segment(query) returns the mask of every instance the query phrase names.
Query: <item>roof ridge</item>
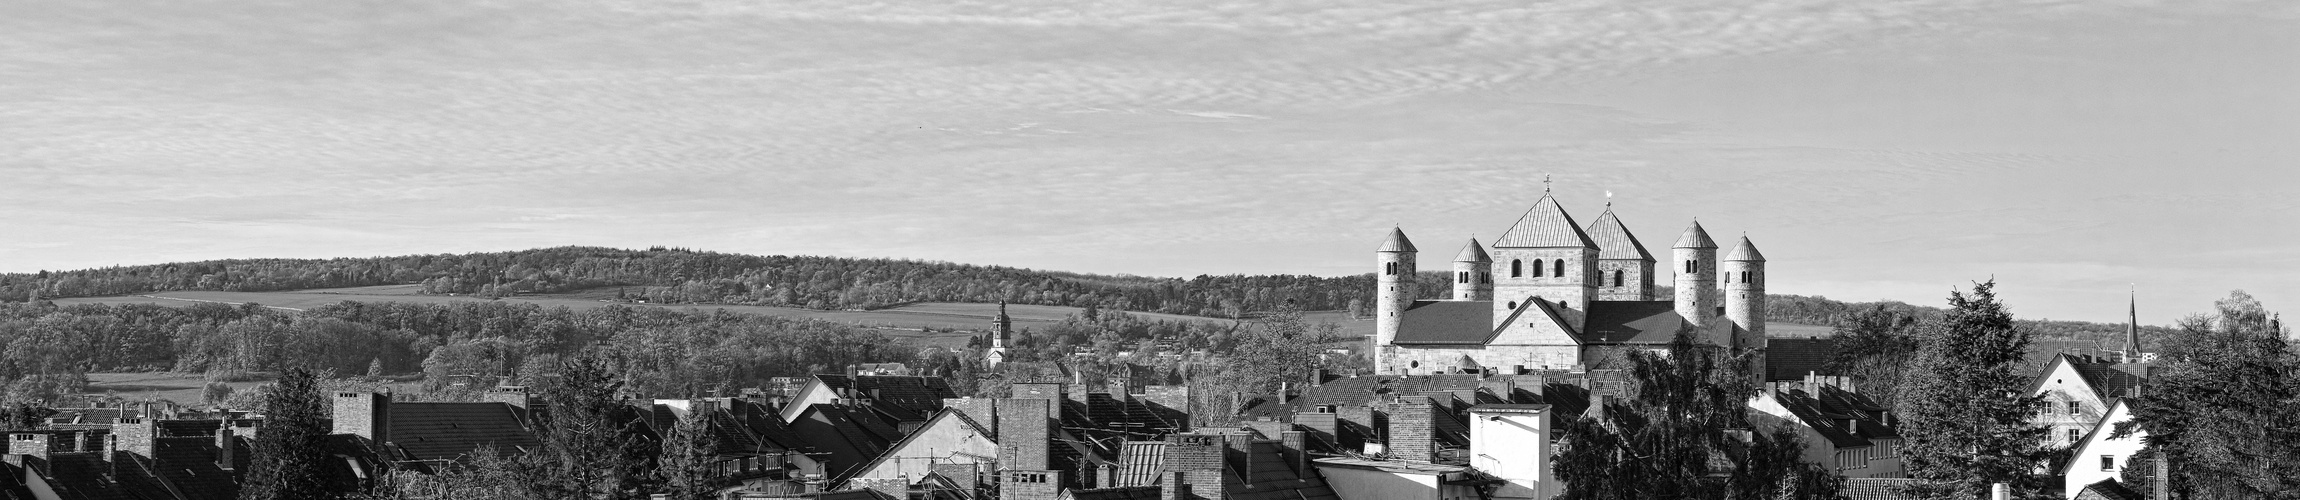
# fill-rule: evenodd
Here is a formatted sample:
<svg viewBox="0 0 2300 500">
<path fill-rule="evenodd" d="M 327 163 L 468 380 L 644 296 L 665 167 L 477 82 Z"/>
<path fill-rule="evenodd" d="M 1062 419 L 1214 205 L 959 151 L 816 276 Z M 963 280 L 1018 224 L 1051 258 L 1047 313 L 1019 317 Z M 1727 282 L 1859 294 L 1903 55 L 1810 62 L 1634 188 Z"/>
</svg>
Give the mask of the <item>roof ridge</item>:
<svg viewBox="0 0 2300 500">
<path fill-rule="evenodd" d="M 1594 220 L 1585 232 L 1596 243 L 1600 251 L 1599 259 L 1639 259 L 1647 261 L 1655 261 L 1654 257 L 1649 252 L 1609 207 Z"/>
<path fill-rule="evenodd" d="M 1597 245 L 1552 195 L 1545 193 L 1492 245 L 1496 248 L 1528 248 L 1573 247 L 1596 249 Z"/>
</svg>

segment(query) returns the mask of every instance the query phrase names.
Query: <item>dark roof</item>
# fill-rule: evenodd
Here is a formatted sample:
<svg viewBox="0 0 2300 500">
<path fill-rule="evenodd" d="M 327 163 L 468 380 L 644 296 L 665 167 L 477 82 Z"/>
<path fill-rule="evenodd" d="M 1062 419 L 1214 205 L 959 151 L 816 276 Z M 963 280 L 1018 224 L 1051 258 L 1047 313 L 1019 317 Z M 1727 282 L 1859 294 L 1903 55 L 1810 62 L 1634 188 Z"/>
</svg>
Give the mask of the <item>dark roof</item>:
<svg viewBox="0 0 2300 500">
<path fill-rule="evenodd" d="M 1706 248 L 1713 249 L 1718 247 L 1696 220 L 1682 233 L 1680 238 L 1672 247 L 1677 248 Z"/>
<path fill-rule="evenodd" d="M 2064 352 L 2056 354 L 2035 374 L 2029 392 L 2033 393 L 2042 387 L 2052 371 L 2052 364 L 2067 363 L 2079 376 L 2103 401 L 2114 401 L 2130 395 L 2145 382 L 2155 365 L 2148 363 L 2123 363 L 2092 361 L 2096 358 L 2075 356 Z"/>
<path fill-rule="evenodd" d="M 1665 344 L 1673 340 L 1677 331 L 1686 324 L 1682 316 L 1678 314 L 1673 301 L 1591 301 L 1585 327 L 1577 334 L 1577 340 L 1587 344 Z"/>
<path fill-rule="evenodd" d="M 800 493 L 769 497 L 769 498 L 821 500 L 896 500 L 895 498 L 879 491 L 866 489 L 805 493 Z"/>
<path fill-rule="evenodd" d="M 216 463 L 221 454 L 214 438 L 192 437 L 164 437 L 154 439 L 154 453 L 151 464 L 152 471 L 188 498 L 195 500 L 229 500 L 237 497 L 238 487 L 232 472 L 226 470 Z M 248 449 L 235 438 L 235 459 L 248 453 Z"/>
<path fill-rule="evenodd" d="M 1227 477 L 1224 482 L 1226 497 L 1233 500 L 1335 500 L 1340 498 L 1312 466 L 1297 472 L 1285 458 L 1281 446 L 1275 441 L 1255 440 L 1249 442 L 1243 451 L 1247 456 L 1243 463 L 1232 461 L 1224 470 Z M 1237 467 L 1249 467 L 1242 471 Z"/>
<path fill-rule="evenodd" d="M 540 443 L 511 404 L 498 402 L 394 402 L 389 407 L 389 433 L 387 439 L 414 459 L 425 460 L 453 460 L 492 445 L 498 454 L 511 454 L 521 448 L 532 449 Z"/>
<path fill-rule="evenodd" d="M 1776 338 L 1768 340 L 1765 357 L 1768 382 L 1801 380 L 1811 372 L 1829 376 L 1834 374 L 1824 368 L 1837 351 L 1836 341 L 1832 338 Z"/>
<path fill-rule="evenodd" d="M 2123 485 L 2114 478 L 2110 478 L 2087 485 L 2073 497 L 2077 500 L 2144 500 L 2144 495 Z"/>
<path fill-rule="evenodd" d="M 1491 301 L 1416 301 L 1400 314 L 1400 325 L 1393 342 L 1397 344 L 1484 344 L 1494 336 Z"/>
<path fill-rule="evenodd" d="M 1139 486 L 1073 490 L 1070 493 L 1073 500 L 1156 500 L 1161 498 L 1161 486 Z"/>
<path fill-rule="evenodd" d="M 1747 237 L 1743 236 L 1739 241 L 1735 248 L 1729 252 L 1723 260 L 1728 261 L 1749 261 L 1762 262 L 1766 260 Z"/>
<path fill-rule="evenodd" d="M 1480 376 L 1469 374 L 1449 374 L 1445 375 L 1374 375 L 1332 380 L 1318 386 L 1305 388 L 1290 404 L 1276 405 L 1297 409 L 1309 409 L 1321 405 L 1334 405 L 1338 407 L 1360 406 L 1386 395 L 1409 396 L 1434 391 L 1476 390 L 1480 384 Z"/>
<path fill-rule="evenodd" d="M 850 377 L 842 374 L 819 374 L 814 376 L 836 395 L 851 390 L 856 397 L 869 398 L 879 410 L 905 421 L 921 421 L 943 407 L 943 399 L 959 397 L 946 381 L 938 377 L 904 376 L 879 376 L 867 375 Z"/>
<path fill-rule="evenodd" d="M 863 465 L 886 451 L 893 441 L 900 437 L 898 432 L 873 418 L 859 414 L 855 409 L 833 404 L 815 404 L 803 411 L 798 419 L 791 423 L 791 428 L 816 451 L 828 455 L 824 461 L 826 473 L 835 482 L 844 480 Z"/>
<path fill-rule="evenodd" d="M 136 481 L 121 481 L 111 473 L 110 465 L 98 453 L 88 452 L 52 453 L 45 458 L 25 456 L 22 461 L 23 465 L 46 480 L 64 498 L 79 500 L 137 500 L 141 498 L 129 486 Z"/>
<path fill-rule="evenodd" d="M 1846 478 L 1844 492 L 1846 500 L 1912 500 L 1917 497 L 1904 494 L 1902 489 L 1918 481 L 1914 479 L 1898 478 Z"/>
<path fill-rule="evenodd" d="M 1599 258 L 1611 260 L 1632 260 L 1655 261 L 1654 257 L 1650 254 L 1609 208 L 1591 224 L 1586 233 L 1596 244 L 1600 251 Z"/>
<path fill-rule="evenodd" d="M 1377 252 L 1418 252 L 1418 250 L 1403 233 L 1401 228 L 1394 227 L 1392 231 L 1377 250 Z"/>
<path fill-rule="evenodd" d="M 1483 248 L 1476 238 L 1472 237 L 1468 242 L 1460 253 L 1455 257 L 1454 262 L 1478 263 L 1491 263 L 1492 260 L 1490 256 Z"/>
<path fill-rule="evenodd" d="M 1800 422 L 1818 432 L 1833 445 L 1840 448 L 1871 446 L 1871 439 L 1890 439 L 1898 437 L 1897 430 L 1876 419 L 1883 407 L 1864 395 L 1827 386 L 1820 386 L 1811 393 L 1801 388 L 1774 392 L 1775 400 L 1797 417 Z M 1852 426 L 1846 426 L 1846 420 L 1852 420 Z"/>
<path fill-rule="evenodd" d="M 1558 203 L 1553 197 L 1546 194 L 1494 243 L 1495 248 L 1539 248 L 1550 247 L 1595 248 L 1598 247 L 1582 229 Z"/>
</svg>

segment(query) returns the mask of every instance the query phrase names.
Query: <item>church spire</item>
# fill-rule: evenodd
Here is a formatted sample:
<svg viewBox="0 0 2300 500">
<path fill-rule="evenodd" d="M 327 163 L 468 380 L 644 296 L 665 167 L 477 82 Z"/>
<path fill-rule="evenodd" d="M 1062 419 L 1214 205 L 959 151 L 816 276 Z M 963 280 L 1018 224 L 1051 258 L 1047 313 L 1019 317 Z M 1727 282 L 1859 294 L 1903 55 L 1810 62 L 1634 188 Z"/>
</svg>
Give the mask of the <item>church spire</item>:
<svg viewBox="0 0 2300 500">
<path fill-rule="evenodd" d="M 2128 324 L 2125 349 L 2126 363 L 2132 363 L 2143 362 L 2145 358 L 2137 327 L 2137 296 L 2136 289 L 2129 292 L 2128 301 Z"/>
</svg>

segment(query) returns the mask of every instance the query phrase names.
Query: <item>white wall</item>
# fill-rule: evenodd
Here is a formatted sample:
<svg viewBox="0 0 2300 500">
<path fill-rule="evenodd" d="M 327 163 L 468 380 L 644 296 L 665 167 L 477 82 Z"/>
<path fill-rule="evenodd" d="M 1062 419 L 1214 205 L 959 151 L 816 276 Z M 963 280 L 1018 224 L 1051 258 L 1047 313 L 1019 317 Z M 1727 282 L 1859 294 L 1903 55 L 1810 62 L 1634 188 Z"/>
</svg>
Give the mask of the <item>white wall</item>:
<svg viewBox="0 0 2300 500">
<path fill-rule="evenodd" d="M 1470 466 L 1507 482 L 1493 494 L 1493 498 L 1514 499 L 1547 499 L 1560 490 L 1553 478 L 1548 407 L 1537 410 L 1500 410 L 1472 407 L 1470 422 L 1471 449 Z"/>
<path fill-rule="evenodd" d="M 2064 495 L 2068 498 L 2074 498 L 2084 486 L 2121 475 L 2133 455 L 2143 447 L 2147 432 L 2137 430 L 2130 435 L 2114 439 L 2109 439 L 2115 424 L 2131 420 L 2129 409 L 2120 402 L 2111 408 L 2105 418 L 2095 425 L 2109 427 L 2090 434 L 2077 448 L 2068 467 L 2064 485 Z M 2112 456 L 2113 463 L 2110 469 L 2103 470 L 2100 465 L 2102 455 Z"/>
</svg>

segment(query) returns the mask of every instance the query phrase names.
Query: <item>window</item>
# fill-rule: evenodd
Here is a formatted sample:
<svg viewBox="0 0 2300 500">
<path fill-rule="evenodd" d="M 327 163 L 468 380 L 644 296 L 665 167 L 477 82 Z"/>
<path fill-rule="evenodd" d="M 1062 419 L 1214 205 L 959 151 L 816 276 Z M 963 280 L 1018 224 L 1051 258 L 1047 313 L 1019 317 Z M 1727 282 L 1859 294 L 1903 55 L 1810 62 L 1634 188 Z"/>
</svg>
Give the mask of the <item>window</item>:
<svg viewBox="0 0 2300 500">
<path fill-rule="evenodd" d="M 1522 265 L 1521 261 L 1513 259 L 1511 263 L 1511 270 L 1510 274 L 1512 278 L 1523 277 Z"/>
<path fill-rule="evenodd" d="M 1532 269 L 1531 272 L 1533 277 L 1543 277 L 1543 265 L 1537 258 L 1531 265 Z"/>
<path fill-rule="evenodd" d="M 2076 416 L 2080 415 L 2081 409 L 2081 403 L 2074 401 L 2070 401 L 2066 403 L 2066 413 L 2071 416 Z"/>
<path fill-rule="evenodd" d="M 1613 286 L 1618 287 L 1623 286 L 1624 282 L 1624 271 L 1620 270 L 1615 270 L 1613 274 Z"/>
<path fill-rule="evenodd" d="M 1733 283 L 1733 273 L 1729 272 L 1724 274 L 1724 282 L 1728 284 Z"/>
<path fill-rule="evenodd" d="M 2069 444 L 2075 444 L 2082 439 L 2080 430 L 2076 428 L 2070 428 L 2066 430 Z"/>
<path fill-rule="evenodd" d="M 1469 283 L 1469 279 L 1470 273 L 1466 271 L 1458 272 L 1457 283 Z"/>
<path fill-rule="evenodd" d="M 1565 277 L 1565 265 L 1562 259 L 1553 260 L 1553 275 L 1560 277 Z"/>
<path fill-rule="evenodd" d="M 1492 284 L 1491 274 L 1486 272 L 1479 272 L 1479 279 L 1481 284 Z"/>
<path fill-rule="evenodd" d="M 1514 310 L 1517 308 L 1517 302 L 1513 301 L 1509 301 L 1507 304 L 1509 309 Z"/>
<path fill-rule="evenodd" d="M 1741 278 L 1741 282 L 1746 283 L 1752 283 L 1751 272 L 1749 271 L 1743 271 Z"/>
<path fill-rule="evenodd" d="M 1391 262 L 1386 264 L 1385 269 L 1385 274 L 1390 275 L 1396 275 L 1398 270 L 1398 264 L 1395 262 Z"/>
<path fill-rule="evenodd" d="M 2106 471 L 2114 471 L 2114 463 L 2115 459 L 2113 455 L 2102 455 L 2100 458 L 2101 470 Z"/>
</svg>

